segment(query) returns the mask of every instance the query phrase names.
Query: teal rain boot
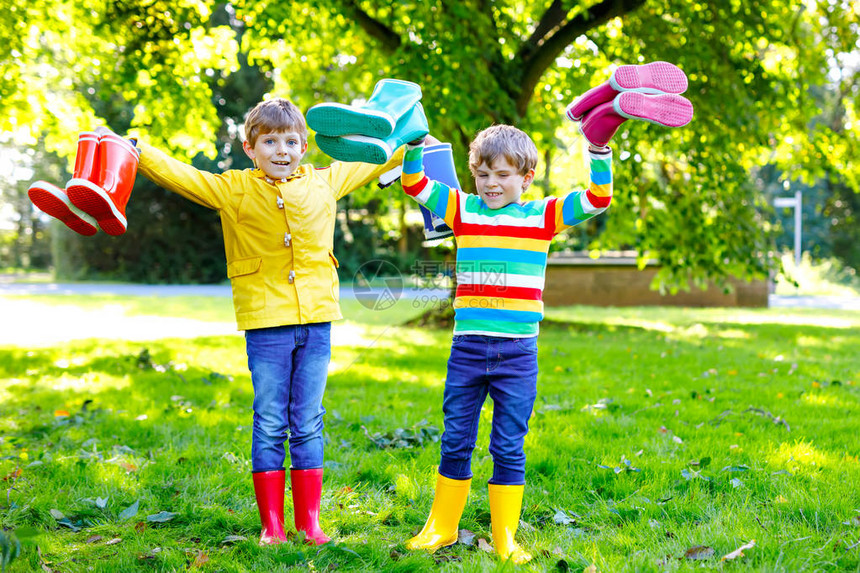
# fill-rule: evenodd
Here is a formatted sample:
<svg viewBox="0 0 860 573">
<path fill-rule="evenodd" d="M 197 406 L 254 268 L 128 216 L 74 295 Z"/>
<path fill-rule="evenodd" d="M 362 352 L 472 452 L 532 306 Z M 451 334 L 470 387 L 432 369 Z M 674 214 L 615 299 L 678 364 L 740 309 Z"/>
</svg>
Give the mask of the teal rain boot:
<svg viewBox="0 0 860 573">
<path fill-rule="evenodd" d="M 411 110 L 402 117 L 391 136 L 383 139 L 360 135 L 348 135 L 337 137 L 323 135 L 318 133 L 316 137 L 316 143 L 321 150 L 335 160 L 349 162 L 361 162 L 381 165 L 387 162 L 398 148 L 411 141 L 423 138 L 429 133 L 427 120 L 422 107 L 420 103 L 416 103 Z"/>
<path fill-rule="evenodd" d="M 345 135 L 360 135 L 384 139 L 392 135 L 401 117 L 412 109 L 420 100 L 422 95 L 420 86 L 408 81 L 392 79 L 383 79 L 377 83 L 368 101 L 359 105 L 348 105 L 336 103 L 323 103 L 311 107 L 305 116 L 309 127 L 319 134 L 331 137 Z"/>
</svg>

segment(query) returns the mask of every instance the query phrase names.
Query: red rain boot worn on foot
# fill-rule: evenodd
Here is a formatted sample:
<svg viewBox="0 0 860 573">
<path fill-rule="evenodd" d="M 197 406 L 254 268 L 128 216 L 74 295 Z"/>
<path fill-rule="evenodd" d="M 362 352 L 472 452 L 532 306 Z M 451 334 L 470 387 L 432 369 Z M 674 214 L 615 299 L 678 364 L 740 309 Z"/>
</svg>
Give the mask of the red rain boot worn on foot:
<svg viewBox="0 0 860 573">
<path fill-rule="evenodd" d="M 97 165 L 94 182 L 80 179 L 70 181 L 67 187 L 67 193 L 70 199 L 77 207 L 95 217 L 101 229 L 109 235 L 121 235 L 127 230 L 125 211 L 133 186 L 139 161 L 139 152 L 129 141 L 114 134 L 105 134 L 99 139 Z"/>
<path fill-rule="evenodd" d="M 319 514 L 322 486 L 323 468 L 301 470 L 290 469 L 294 513 L 295 525 L 297 531 L 305 532 L 305 542 L 312 545 L 321 545 L 332 540 L 321 529 L 319 525 Z"/>
<path fill-rule="evenodd" d="M 287 540 L 284 530 L 284 503 L 285 481 L 285 469 L 280 471 L 258 472 L 252 474 L 256 499 L 262 526 L 260 545 L 273 544 L 278 544 Z"/>
<path fill-rule="evenodd" d="M 69 199 L 64 190 L 50 183 L 43 181 L 36 181 L 28 188 L 28 195 L 32 203 L 43 212 L 59 220 L 72 230 L 84 236 L 91 236 L 97 233 L 96 220 L 74 206 Z"/>
<path fill-rule="evenodd" d="M 643 65 L 625 65 L 617 67 L 608 81 L 587 91 L 569 106 L 566 113 L 569 119 L 573 121 L 580 121 L 589 111 L 604 103 L 612 101 L 619 93 L 628 92 L 651 94 L 669 93 L 674 94 L 680 94 L 687 90 L 688 84 L 686 76 L 682 70 L 673 64 L 666 62 L 659 61 Z"/>
<path fill-rule="evenodd" d="M 580 131 L 588 142 L 599 147 L 605 146 L 616 132 L 619 126 L 628 119 L 637 119 L 668 127 L 680 127 L 689 123 L 693 116 L 693 105 L 681 95 L 669 94 L 649 95 L 633 92 L 623 92 L 612 101 L 599 105 L 586 115 L 580 125 Z"/>
</svg>

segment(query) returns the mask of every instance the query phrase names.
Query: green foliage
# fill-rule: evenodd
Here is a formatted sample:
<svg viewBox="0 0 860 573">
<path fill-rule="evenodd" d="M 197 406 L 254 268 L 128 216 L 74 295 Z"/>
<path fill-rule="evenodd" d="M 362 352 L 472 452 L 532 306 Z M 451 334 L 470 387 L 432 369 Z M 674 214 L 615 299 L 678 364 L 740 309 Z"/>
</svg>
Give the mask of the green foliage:
<svg viewBox="0 0 860 573">
<path fill-rule="evenodd" d="M 289 97 L 305 109 L 320 101 L 348 102 L 367 95 L 378 78 L 397 77 L 420 82 L 434 135 L 453 143 L 460 173 L 464 176 L 467 145 L 477 131 L 495 122 L 515 123 L 532 134 L 545 161 L 556 164 L 564 153 L 558 138 L 565 105 L 577 95 L 607 78 L 613 65 L 658 60 L 677 62 L 687 73 L 697 117 L 687 129 L 667 130 L 644 124 L 625 124 L 615 141 L 617 189 L 615 204 L 597 241 L 593 225 L 570 240 L 578 248 L 631 248 L 662 263 L 661 284 L 674 289 L 735 276 L 760 278 L 776 268 L 772 215 L 751 175 L 771 163 L 788 179 L 812 183 L 826 176 L 833 185 L 830 211 L 842 209 L 860 188 L 860 123 L 857 116 L 857 7 L 846 0 L 797 4 L 786 0 L 704 3 L 694 0 L 555 0 L 524 5 L 512 0 L 462 0 L 454 2 L 324 0 L 309 2 L 237 2 L 227 5 L 187 0 L 179 2 L 128 0 L 84 6 L 71 0 L 14 0 L 0 19 L 0 125 L 24 145 L 46 133 L 45 147 L 69 159 L 74 153 L 75 134 L 103 120 L 118 130 L 129 129 L 180 156 L 217 158 L 219 168 L 231 168 L 243 112 L 268 93 Z M 575 178 L 570 172 L 537 183 L 550 193 L 566 192 Z M 853 261 L 850 226 L 832 247 Z M 383 230 L 391 213 L 385 205 L 369 213 Z"/>
<path fill-rule="evenodd" d="M 20 555 L 21 551 L 21 543 L 14 534 L 8 534 L 0 530 L 0 571 L 6 572 L 6 567 Z"/>
</svg>

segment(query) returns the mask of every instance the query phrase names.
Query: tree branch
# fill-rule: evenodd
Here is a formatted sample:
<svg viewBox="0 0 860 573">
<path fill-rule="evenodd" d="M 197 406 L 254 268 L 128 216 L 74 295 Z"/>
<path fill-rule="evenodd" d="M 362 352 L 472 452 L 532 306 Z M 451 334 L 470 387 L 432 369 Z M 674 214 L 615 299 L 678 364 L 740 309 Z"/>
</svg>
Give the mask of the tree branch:
<svg viewBox="0 0 860 573">
<path fill-rule="evenodd" d="M 345 0 L 343 3 L 344 9 L 354 20 L 370 37 L 378 41 L 386 52 L 393 52 L 401 46 L 402 42 L 400 35 L 396 33 L 393 29 L 371 16 L 360 7 L 357 0 Z"/>
<path fill-rule="evenodd" d="M 551 66 L 555 59 L 563 50 L 579 36 L 607 22 L 613 18 L 629 14 L 643 4 L 646 0 L 605 0 L 587 11 L 564 23 L 558 30 L 537 46 L 536 50 L 528 58 L 521 60 L 523 71 L 520 84 L 520 92 L 516 96 L 517 112 L 520 117 L 524 116 L 537 84 L 545 71 Z"/>
<path fill-rule="evenodd" d="M 548 7 L 546 11 L 542 16 L 531 36 L 526 40 L 520 49 L 518 55 L 517 60 L 523 60 L 528 58 L 537 48 L 548 34 L 562 24 L 568 12 L 563 6 L 563 0 L 553 0 L 552 4 Z"/>
</svg>

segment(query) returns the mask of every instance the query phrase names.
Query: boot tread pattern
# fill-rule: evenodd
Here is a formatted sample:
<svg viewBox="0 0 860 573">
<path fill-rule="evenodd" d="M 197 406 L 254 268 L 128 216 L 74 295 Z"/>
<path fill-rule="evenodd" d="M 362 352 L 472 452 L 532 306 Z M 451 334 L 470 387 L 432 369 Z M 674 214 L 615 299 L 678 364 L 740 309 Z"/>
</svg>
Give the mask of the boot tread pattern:
<svg viewBox="0 0 860 573">
<path fill-rule="evenodd" d="M 693 105 L 683 96 L 672 94 L 666 94 L 650 96 L 645 94 L 634 92 L 625 92 L 616 99 L 617 105 L 617 111 L 626 117 L 638 119 L 669 127 L 680 127 L 689 123 L 693 116 Z"/>
<path fill-rule="evenodd" d="M 667 93 L 680 94 L 687 90 L 688 84 L 686 76 L 680 68 L 668 62 L 654 62 L 643 65 L 624 65 L 616 69 L 611 80 L 612 87 L 620 91 L 635 91 L 645 93 Z"/>
<path fill-rule="evenodd" d="M 320 104 L 307 111 L 307 122 L 310 127 L 320 134 L 328 136 L 340 136 L 360 133 L 372 137 L 383 138 L 388 136 L 392 133 L 394 126 L 388 114 L 368 109 L 358 109 L 351 106 L 340 104 Z"/>
<path fill-rule="evenodd" d="M 125 233 L 128 223 L 124 217 L 116 213 L 112 201 L 108 198 L 93 190 L 86 187 L 71 185 L 67 191 L 70 199 L 75 206 L 94 217 L 102 231 L 110 235 L 115 236 Z"/>
<path fill-rule="evenodd" d="M 32 203 L 45 213 L 59 220 L 72 230 L 84 236 L 91 236 L 97 233 L 98 229 L 74 213 L 62 200 L 47 190 L 41 189 L 31 189 L 27 192 Z"/>
</svg>

